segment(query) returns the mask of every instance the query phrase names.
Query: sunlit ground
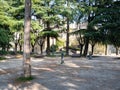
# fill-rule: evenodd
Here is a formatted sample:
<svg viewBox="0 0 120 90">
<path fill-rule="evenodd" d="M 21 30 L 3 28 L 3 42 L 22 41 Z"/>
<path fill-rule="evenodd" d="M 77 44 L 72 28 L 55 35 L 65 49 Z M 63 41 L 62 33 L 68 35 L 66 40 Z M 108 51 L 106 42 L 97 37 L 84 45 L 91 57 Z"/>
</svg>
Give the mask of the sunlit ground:
<svg viewBox="0 0 120 90">
<path fill-rule="evenodd" d="M 96 56 L 98 57 L 93 57 L 93 58 L 89 60 L 88 58 L 77 58 L 65 57 L 64 59 L 65 63 L 61 65 L 60 62 L 60 57 L 56 57 L 52 58 L 48 57 L 40 58 L 31 58 L 32 72 L 33 77 L 35 77 L 36 78 L 31 81 L 23 82 L 16 81 L 16 77 L 17 78 L 22 75 L 23 75 L 23 70 L 22 68 L 23 62 L 22 58 L 18 58 L 16 59 L 14 58 L 10 59 L 10 58 L 6 60 L 0 61 L 0 90 L 119 90 L 120 88 L 120 60 L 118 57 L 120 56 Z"/>
</svg>

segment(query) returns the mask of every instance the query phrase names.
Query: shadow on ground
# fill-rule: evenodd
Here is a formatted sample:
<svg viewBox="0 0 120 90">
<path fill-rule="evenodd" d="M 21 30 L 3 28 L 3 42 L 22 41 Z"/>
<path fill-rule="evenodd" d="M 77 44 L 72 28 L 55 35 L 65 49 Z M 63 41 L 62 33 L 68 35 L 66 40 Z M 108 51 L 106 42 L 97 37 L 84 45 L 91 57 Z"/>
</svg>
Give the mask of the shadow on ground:
<svg viewBox="0 0 120 90">
<path fill-rule="evenodd" d="M 47 57 L 38 59 L 32 58 L 32 74 L 35 78 L 34 80 L 26 82 L 21 82 L 15 81 L 15 78 L 19 77 L 19 76 L 22 72 L 22 64 L 15 65 L 18 63 L 22 63 L 22 60 L 11 60 L 11 62 L 9 62 L 9 66 L 10 65 L 16 64 L 14 65 L 15 71 L 12 66 L 11 70 L 12 72 L 4 73 L 0 74 L 0 89 L 3 90 L 120 90 L 120 59 L 117 59 L 117 60 L 112 57 L 107 57 L 103 56 L 105 57 L 94 57 L 90 60 L 85 58 L 77 58 L 65 57 L 65 63 L 61 65 L 60 62 L 60 57 L 51 58 Z M 8 63 L 6 61 L 6 64 L 4 63 L 3 65 L 6 65 Z M 8 69 L 1 69 L 6 71 Z M 2 64 L 3 63 L 0 63 L 1 66 Z"/>
</svg>

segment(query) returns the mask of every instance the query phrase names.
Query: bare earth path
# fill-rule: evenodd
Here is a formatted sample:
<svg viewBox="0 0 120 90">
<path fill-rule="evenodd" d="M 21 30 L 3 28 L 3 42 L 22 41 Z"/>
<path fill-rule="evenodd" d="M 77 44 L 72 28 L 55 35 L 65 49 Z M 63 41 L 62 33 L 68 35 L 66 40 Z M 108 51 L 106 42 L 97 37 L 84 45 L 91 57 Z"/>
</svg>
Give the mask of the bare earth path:
<svg viewBox="0 0 120 90">
<path fill-rule="evenodd" d="M 34 80 L 27 82 L 22 83 L 14 81 L 16 80 L 14 79 L 18 77 L 21 75 L 22 71 L 22 59 L 10 59 L 6 61 L 0 61 L 0 90 L 120 90 L 120 59 L 117 59 L 114 57 L 100 56 L 102 57 L 95 57 L 91 60 L 89 60 L 85 58 L 76 58 L 66 57 L 65 59 L 65 63 L 62 65 L 58 64 L 60 63 L 60 57 L 52 58 L 44 57 L 46 58 L 33 58 L 31 59 L 32 63 L 32 74 L 35 78 Z"/>
</svg>

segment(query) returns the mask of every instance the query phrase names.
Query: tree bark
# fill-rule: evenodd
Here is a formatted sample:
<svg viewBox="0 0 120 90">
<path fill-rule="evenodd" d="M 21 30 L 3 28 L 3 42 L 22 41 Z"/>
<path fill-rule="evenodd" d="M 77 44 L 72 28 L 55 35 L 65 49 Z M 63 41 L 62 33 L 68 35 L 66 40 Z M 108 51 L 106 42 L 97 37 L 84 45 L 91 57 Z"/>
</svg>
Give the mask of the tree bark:
<svg viewBox="0 0 120 90">
<path fill-rule="evenodd" d="M 106 43 L 105 48 L 105 55 L 109 54 L 107 52 L 107 48 L 108 48 Z"/>
<path fill-rule="evenodd" d="M 120 48 L 116 47 L 116 55 L 119 55 L 119 49 Z"/>
<path fill-rule="evenodd" d="M 15 52 L 14 50 L 15 54 L 17 54 L 17 45 L 19 44 L 15 43 Z"/>
<path fill-rule="evenodd" d="M 86 38 L 85 45 L 84 53 L 83 56 L 86 56 L 88 52 L 89 42 L 89 38 Z"/>
<path fill-rule="evenodd" d="M 47 47 L 46 51 L 47 55 L 50 55 L 50 38 L 51 37 L 47 36 Z"/>
<path fill-rule="evenodd" d="M 47 39 L 47 47 L 46 51 L 47 55 L 50 55 L 50 36 L 48 34 Z M 46 24 L 47 24 L 47 31 L 48 31 L 52 30 L 50 28 L 50 22 L 48 20 Z M 49 13 L 48 11 L 48 15 L 49 17 Z"/>
<path fill-rule="evenodd" d="M 34 53 L 34 49 L 35 45 L 31 45 L 32 47 L 32 53 Z"/>
<path fill-rule="evenodd" d="M 66 55 L 69 55 L 69 18 L 67 18 L 67 29 L 66 42 Z"/>
<path fill-rule="evenodd" d="M 80 56 L 82 56 L 83 46 L 85 45 L 81 44 L 80 47 Z"/>
<path fill-rule="evenodd" d="M 22 45 L 19 45 L 20 51 L 21 53 L 22 49 Z"/>
<path fill-rule="evenodd" d="M 92 47 L 92 56 L 94 52 L 94 48 L 95 44 L 93 44 Z"/>
<path fill-rule="evenodd" d="M 24 27 L 24 46 L 23 59 L 23 63 L 24 73 L 24 77 L 30 77 L 31 75 L 31 70 L 30 57 L 30 34 L 31 20 L 31 0 L 25 0 L 25 14 Z"/>
<path fill-rule="evenodd" d="M 43 45 L 40 45 L 41 55 L 43 54 L 43 47 L 42 49 Z"/>
</svg>

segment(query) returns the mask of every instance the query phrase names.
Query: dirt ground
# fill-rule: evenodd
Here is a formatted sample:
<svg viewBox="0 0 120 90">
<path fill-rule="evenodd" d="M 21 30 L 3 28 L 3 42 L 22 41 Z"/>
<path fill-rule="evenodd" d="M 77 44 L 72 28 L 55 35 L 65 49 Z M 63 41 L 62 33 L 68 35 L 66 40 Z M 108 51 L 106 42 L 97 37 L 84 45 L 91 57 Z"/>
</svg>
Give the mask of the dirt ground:
<svg viewBox="0 0 120 90">
<path fill-rule="evenodd" d="M 32 70 L 32 75 L 36 78 L 31 81 L 25 82 L 21 82 L 15 81 L 15 79 L 22 75 L 22 63 L 23 63 L 22 59 L 10 59 L 2 61 L 0 61 L 0 90 L 120 90 L 120 59 L 116 57 L 104 56 L 96 56 L 98 57 L 94 57 L 91 59 L 90 60 L 86 58 L 79 58 L 65 57 L 64 59 L 65 63 L 61 65 L 60 62 L 60 57 L 56 57 L 52 58 L 48 57 L 40 58 L 31 58 Z"/>
</svg>

